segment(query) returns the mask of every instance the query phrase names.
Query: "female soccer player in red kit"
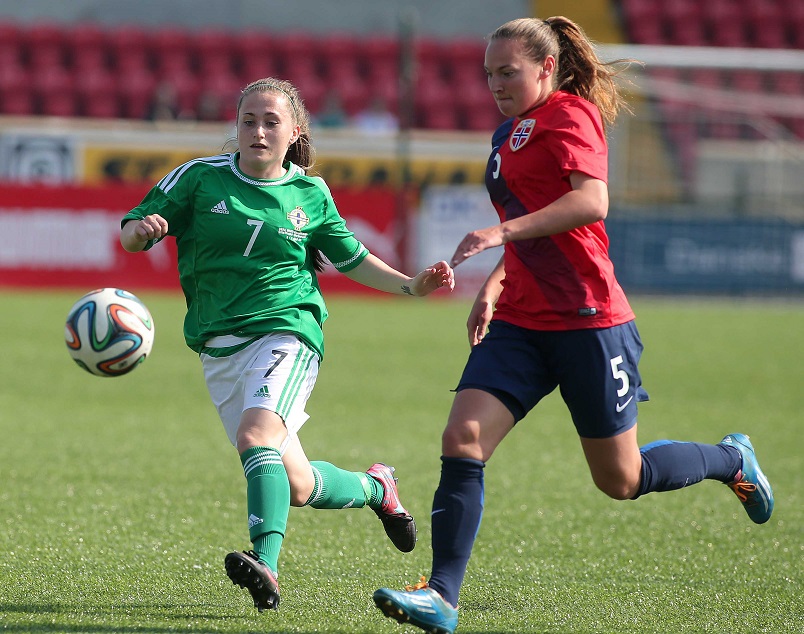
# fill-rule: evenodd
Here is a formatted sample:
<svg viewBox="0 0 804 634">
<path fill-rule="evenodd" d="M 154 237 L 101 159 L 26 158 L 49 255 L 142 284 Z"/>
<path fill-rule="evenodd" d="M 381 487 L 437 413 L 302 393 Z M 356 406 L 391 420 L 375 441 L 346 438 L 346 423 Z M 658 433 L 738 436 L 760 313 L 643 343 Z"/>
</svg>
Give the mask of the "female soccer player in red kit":
<svg viewBox="0 0 804 634">
<path fill-rule="evenodd" d="M 470 233 L 460 242 L 450 263 L 455 266 L 486 249 L 504 245 L 504 255 L 479 292 L 467 322 L 471 349 L 442 438 L 442 470 L 432 509 L 432 572 L 429 580 L 401 592 L 383 588 L 374 593 L 374 602 L 387 616 L 437 634 L 452 634 L 457 626 L 459 592 L 482 515 L 484 501 L 483 468 L 500 442 L 542 398 L 558 387 L 572 417 L 595 485 L 615 500 L 634 499 L 649 492 L 673 490 L 710 478 L 727 484 L 736 492 L 754 523 L 767 522 L 774 506 L 771 487 L 760 469 L 747 435 L 730 433 L 717 445 L 663 440 L 641 447 L 637 443 L 637 403 L 648 399 L 637 367 L 643 348 L 627 298 L 614 275 L 604 223 L 608 211 L 606 123 L 612 123 L 624 102 L 613 80 L 616 70 L 599 60 L 583 30 L 564 16 L 543 20 L 527 18 L 505 23 L 488 37 L 485 64 L 490 90 L 501 112 L 510 118 L 494 132 L 485 183 L 501 223 Z"/>
</svg>

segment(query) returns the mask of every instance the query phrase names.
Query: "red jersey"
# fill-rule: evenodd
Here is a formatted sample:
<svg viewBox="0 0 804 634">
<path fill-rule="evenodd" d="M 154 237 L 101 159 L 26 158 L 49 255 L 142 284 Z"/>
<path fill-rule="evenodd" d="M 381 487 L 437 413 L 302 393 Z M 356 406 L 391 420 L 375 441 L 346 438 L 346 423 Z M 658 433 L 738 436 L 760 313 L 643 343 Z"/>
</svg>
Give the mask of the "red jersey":
<svg viewBox="0 0 804 634">
<path fill-rule="evenodd" d="M 608 239 L 603 221 L 551 236 L 508 242 L 504 248 L 505 275 L 502 293 L 497 303 L 494 317 L 524 328 L 539 330 L 567 330 L 610 327 L 632 320 L 634 315 L 623 291 L 615 277 L 612 263 L 608 255 Z M 508 120 L 497 129 L 492 140 L 493 148 L 486 172 L 486 184 L 492 202 L 502 222 L 530 213 L 535 213 L 571 190 L 570 173 L 576 170 L 606 183 L 608 150 L 601 118 L 597 107 L 582 98 L 559 90 L 552 94 L 547 101 L 522 117 Z"/>
</svg>

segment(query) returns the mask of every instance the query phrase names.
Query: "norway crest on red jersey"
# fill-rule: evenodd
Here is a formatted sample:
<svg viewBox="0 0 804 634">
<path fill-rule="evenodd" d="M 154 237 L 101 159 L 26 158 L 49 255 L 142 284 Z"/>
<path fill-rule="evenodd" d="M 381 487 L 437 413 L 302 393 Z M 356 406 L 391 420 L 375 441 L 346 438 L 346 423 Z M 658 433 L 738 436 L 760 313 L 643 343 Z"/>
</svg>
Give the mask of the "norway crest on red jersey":
<svg viewBox="0 0 804 634">
<path fill-rule="evenodd" d="M 519 122 L 511 134 L 509 140 L 509 145 L 512 151 L 516 151 L 522 147 L 529 139 L 535 125 L 535 119 L 524 119 Z"/>
</svg>

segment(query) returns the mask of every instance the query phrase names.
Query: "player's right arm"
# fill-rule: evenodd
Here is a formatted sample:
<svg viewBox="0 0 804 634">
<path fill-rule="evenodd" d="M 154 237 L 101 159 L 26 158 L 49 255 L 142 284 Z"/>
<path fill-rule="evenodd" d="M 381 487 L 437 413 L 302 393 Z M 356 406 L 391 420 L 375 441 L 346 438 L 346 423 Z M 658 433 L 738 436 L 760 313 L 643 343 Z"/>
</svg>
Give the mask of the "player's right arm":
<svg viewBox="0 0 804 634">
<path fill-rule="evenodd" d="M 120 240 L 124 249 L 129 252 L 136 252 L 141 251 L 145 248 L 149 241 L 160 239 L 168 234 L 168 223 L 166 219 L 157 214 L 151 214 L 139 220 L 130 219 L 122 227 L 120 235 Z"/>
</svg>

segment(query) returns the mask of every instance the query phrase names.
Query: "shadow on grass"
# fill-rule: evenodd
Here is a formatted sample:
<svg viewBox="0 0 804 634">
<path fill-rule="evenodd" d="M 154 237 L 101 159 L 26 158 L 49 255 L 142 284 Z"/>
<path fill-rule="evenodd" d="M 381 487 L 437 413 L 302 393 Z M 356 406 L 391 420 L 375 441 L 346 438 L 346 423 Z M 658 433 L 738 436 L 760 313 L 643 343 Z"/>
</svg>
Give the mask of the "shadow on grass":
<svg viewBox="0 0 804 634">
<path fill-rule="evenodd" d="M 192 610 L 193 606 L 184 606 L 185 610 L 177 614 L 175 605 L 143 604 L 127 604 L 116 609 L 105 606 L 83 606 L 79 609 L 72 606 L 0 603 L 0 629 L 4 632 L 22 632 L 34 634 L 41 632 L 55 632 L 91 634 L 168 634 L 181 630 L 191 632 L 236 632 L 240 634 L 287 634 L 291 632 L 302 634 L 327 634 L 327 631 L 312 627 L 308 629 L 286 624 L 274 624 L 275 629 L 245 624 L 243 615 L 221 615 Z M 521 631 L 494 629 L 460 629 L 461 634 L 521 634 Z M 353 630 L 349 634 L 373 634 L 376 630 Z M 539 632 L 558 632 L 559 630 L 546 630 L 528 629 L 531 634 Z M 566 634 L 583 634 L 579 631 L 560 630 Z M 109 622 L 116 619 L 132 622 L 128 624 Z M 405 633 L 412 630 L 412 626 L 405 626 Z M 91 621 L 106 621 L 97 624 Z"/>
<path fill-rule="evenodd" d="M 214 622 L 219 626 L 236 623 L 244 618 L 238 614 L 229 616 L 192 610 L 192 606 L 185 606 L 186 610 L 176 613 L 176 605 L 142 604 L 126 604 L 118 607 L 83 605 L 79 607 L 57 605 L 0 603 L 0 630 L 7 632 L 80 632 L 89 634 L 122 633 L 135 632 L 145 634 L 149 633 L 158 634 L 177 631 L 176 621 L 189 622 L 188 631 L 204 631 L 203 625 L 194 626 L 193 621 Z M 282 630 L 273 631 L 259 628 L 260 634 L 282 634 Z M 136 622 L 128 625 L 114 620 Z M 43 617 L 51 622 L 38 622 Z M 165 621 L 165 625 L 159 625 L 158 621 Z M 99 624 L 92 621 L 106 621 Z M 20 617 L 27 616 L 23 622 Z"/>
</svg>

